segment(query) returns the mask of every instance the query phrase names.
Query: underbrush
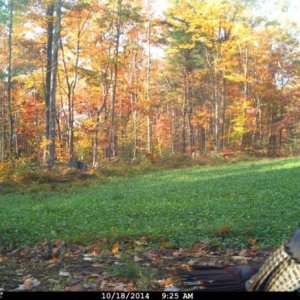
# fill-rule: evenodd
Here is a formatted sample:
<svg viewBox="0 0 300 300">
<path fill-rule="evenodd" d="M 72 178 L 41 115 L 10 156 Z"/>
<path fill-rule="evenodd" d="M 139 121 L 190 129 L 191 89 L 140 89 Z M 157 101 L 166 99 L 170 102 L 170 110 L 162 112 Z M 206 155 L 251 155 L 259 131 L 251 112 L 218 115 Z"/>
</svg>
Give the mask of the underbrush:
<svg viewBox="0 0 300 300">
<path fill-rule="evenodd" d="M 241 152 L 226 152 L 216 154 L 212 152 L 194 157 L 187 155 L 178 154 L 158 156 L 154 156 L 139 155 L 133 160 L 126 160 L 118 158 L 111 161 L 103 160 L 97 169 L 89 168 L 85 171 L 69 167 L 66 163 L 57 163 L 53 168 L 46 168 L 40 166 L 26 158 L 18 159 L 11 162 L 0 163 L 0 194 L 15 192 L 60 191 L 66 191 L 75 187 L 89 185 L 95 183 L 105 182 L 112 177 L 130 177 L 167 169 L 177 169 L 189 167 L 210 166 L 216 166 L 248 161 L 254 161 L 259 160 L 255 156 Z"/>
<path fill-rule="evenodd" d="M 27 162 L 20 163 L 19 161 L 13 163 L 9 162 L 0 164 L 0 194 L 4 194 L 14 192 L 33 192 L 43 190 L 47 191 L 66 190 L 78 186 L 90 184 L 91 180 L 96 178 L 95 172 L 85 172 L 63 166 L 57 166 L 51 169 L 41 168 L 31 163 Z"/>
<path fill-rule="evenodd" d="M 255 161 L 259 159 L 252 155 L 240 152 L 226 152 L 218 154 L 211 153 L 202 155 L 193 159 L 190 155 L 175 154 L 158 157 L 152 157 L 143 155 L 139 156 L 134 160 L 126 160 L 118 159 L 111 161 L 103 161 L 95 173 L 108 177 L 113 176 L 127 177 L 159 170 L 172 169 L 177 169 L 196 166 L 213 166 L 224 165 L 230 163 L 236 163 L 244 161 Z"/>
</svg>

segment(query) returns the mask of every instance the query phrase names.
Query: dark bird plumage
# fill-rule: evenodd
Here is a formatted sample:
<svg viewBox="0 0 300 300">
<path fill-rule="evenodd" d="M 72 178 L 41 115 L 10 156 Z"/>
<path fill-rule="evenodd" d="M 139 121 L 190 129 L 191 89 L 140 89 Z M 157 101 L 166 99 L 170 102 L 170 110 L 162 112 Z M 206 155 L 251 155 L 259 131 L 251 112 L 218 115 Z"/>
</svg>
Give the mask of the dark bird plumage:
<svg viewBox="0 0 300 300">
<path fill-rule="evenodd" d="M 193 290 L 218 291 L 246 291 L 245 282 L 253 275 L 258 271 L 259 267 L 255 265 L 251 266 L 247 265 L 233 265 L 229 266 L 222 267 L 210 266 L 193 266 L 189 272 L 182 272 L 178 273 L 177 278 L 179 278 L 180 284 L 182 284 L 184 289 Z"/>
<path fill-rule="evenodd" d="M 211 266 L 192 266 L 190 271 L 180 272 L 176 275 L 184 289 L 210 291 L 294 291 L 300 288 L 300 226 L 295 232 L 291 239 L 275 251 L 265 262 L 262 266 L 256 265 L 233 265 L 221 267 Z"/>
</svg>

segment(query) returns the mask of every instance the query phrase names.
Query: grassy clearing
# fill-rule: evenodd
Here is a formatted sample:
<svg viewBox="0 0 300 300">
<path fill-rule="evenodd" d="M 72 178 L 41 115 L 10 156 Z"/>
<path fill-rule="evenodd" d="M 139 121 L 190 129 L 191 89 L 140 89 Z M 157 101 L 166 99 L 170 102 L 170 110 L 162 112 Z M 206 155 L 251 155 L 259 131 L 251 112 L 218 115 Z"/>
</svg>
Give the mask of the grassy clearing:
<svg viewBox="0 0 300 300">
<path fill-rule="evenodd" d="M 155 171 L 142 175 L 125 178 L 114 177 L 106 181 L 65 191 L 37 191 L 33 192 L 0 194 L 0 241 L 2 245 L 18 246 L 40 241 L 44 239 L 58 239 L 81 243 L 87 243 L 100 237 L 106 237 L 112 243 L 116 240 L 146 236 L 155 242 L 166 238 L 171 245 L 189 246 L 197 242 L 207 242 L 223 246 L 230 244 L 241 247 L 245 247 L 249 238 L 256 237 L 259 247 L 276 246 L 290 235 L 300 219 L 300 184 L 300 159 L 278 159 L 280 160 L 241 163 L 224 166 L 186 168 L 177 170 Z M 225 237 L 220 237 L 220 229 L 223 224 L 228 232 Z"/>
</svg>

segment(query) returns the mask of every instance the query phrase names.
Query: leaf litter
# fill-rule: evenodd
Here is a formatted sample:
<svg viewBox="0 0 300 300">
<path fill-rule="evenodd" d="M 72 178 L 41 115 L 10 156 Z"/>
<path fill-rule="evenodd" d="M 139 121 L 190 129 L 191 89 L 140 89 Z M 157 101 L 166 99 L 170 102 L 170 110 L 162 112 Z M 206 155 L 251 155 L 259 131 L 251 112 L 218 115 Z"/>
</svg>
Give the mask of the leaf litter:
<svg viewBox="0 0 300 300">
<path fill-rule="evenodd" d="M 28 290 L 37 291 L 132 291 L 140 290 L 161 291 L 177 291 L 178 287 L 173 285 L 172 277 L 177 270 L 188 269 L 193 265 L 216 265 L 248 263 L 252 261 L 263 261 L 272 252 L 267 250 L 256 251 L 255 242 L 249 243 L 249 248 L 243 250 L 230 248 L 225 251 L 221 251 L 206 244 L 196 244 L 190 248 L 167 248 L 165 240 L 159 249 L 149 249 L 148 242 L 144 237 L 131 243 L 115 243 L 109 251 L 97 241 L 85 247 L 59 240 L 42 242 L 31 247 L 25 246 L 19 249 L 0 249 L 0 266 L 1 270 L 0 287 L 6 291 L 24 291 Z"/>
</svg>

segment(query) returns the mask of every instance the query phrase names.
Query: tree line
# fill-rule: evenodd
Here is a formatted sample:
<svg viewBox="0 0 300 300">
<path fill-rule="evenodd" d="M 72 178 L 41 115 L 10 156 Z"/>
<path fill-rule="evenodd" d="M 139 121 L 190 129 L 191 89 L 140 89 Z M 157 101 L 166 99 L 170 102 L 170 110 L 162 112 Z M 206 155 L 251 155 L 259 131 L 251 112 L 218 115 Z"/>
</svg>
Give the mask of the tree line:
<svg viewBox="0 0 300 300">
<path fill-rule="evenodd" d="M 143 157 L 156 158 L 184 156 L 198 157 L 212 153 L 243 151 L 256 154 L 285 155 L 297 154 L 299 150 L 299 29 L 296 24 L 288 20 L 274 20 L 259 14 L 259 1 L 217 0 L 169 0 L 169 6 L 163 15 L 158 15 L 153 0 L 87 0 L 1 0 L 0 5 L 0 161 L 24 157 L 43 165 L 53 166 L 56 161 L 71 162 L 81 159 L 96 167 L 105 160 L 123 159 L 132 161 Z M 164 49 L 164 55 L 158 55 L 158 49 Z M 282 10 L 285 4 L 282 0 Z"/>
</svg>

